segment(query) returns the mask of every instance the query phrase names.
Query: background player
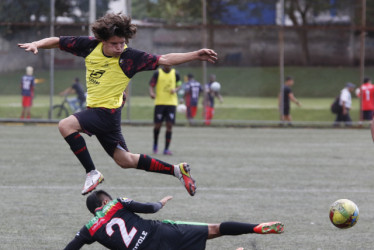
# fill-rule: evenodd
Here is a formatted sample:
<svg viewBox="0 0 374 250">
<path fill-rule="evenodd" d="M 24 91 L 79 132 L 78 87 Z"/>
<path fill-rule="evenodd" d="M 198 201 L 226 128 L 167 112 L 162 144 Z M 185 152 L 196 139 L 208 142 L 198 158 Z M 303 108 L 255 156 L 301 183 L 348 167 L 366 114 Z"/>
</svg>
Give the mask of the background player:
<svg viewBox="0 0 374 250">
<path fill-rule="evenodd" d="M 294 84 L 294 80 L 292 77 L 288 76 L 287 76 L 284 83 L 283 92 L 284 96 L 283 97 L 283 112 L 281 118 L 282 121 L 286 121 L 291 125 L 292 118 L 290 112 L 291 105 L 290 107 L 290 101 L 294 102 L 294 103 L 300 107 L 302 105 L 301 104 L 296 98 L 293 93 L 291 88 Z M 279 108 L 281 108 L 281 97 L 279 93 Z"/>
<path fill-rule="evenodd" d="M 357 97 L 359 97 L 361 102 L 361 106 L 362 116 L 361 115 L 362 120 L 372 120 L 373 116 L 374 106 L 374 86 L 372 83 L 370 78 L 366 77 L 365 79 L 364 77 L 363 83 L 359 89 L 357 89 L 356 93 Z"/>
<path fill-rule="evenodd" d="M 140 203 L 127 198 L 120 198 L 113 200 L 109 194 L 102 190 L 92 192 L 87 198 L 86 202 L 88 210 L 96 216 L 79 231 L 73 240 L 66 246 L 66 250 L 80 249 L 83 245 L 92 243 L 96 241 L 108 248 L 113 249 L 150 249 L 159 250 L 170 249 L 168 250 L 191 249 L 196 250 L 205 249 L 206 240 L 226 235 L 237 235 L 253 233 L 262 234 L 278 234 L 284 232 L 284 225 L 280 222 L 273 222 L 257 224 L 234 222 L 224 222 L 217 224 L 196 223 L 172 221 L 168 220 L 162 221 L 145 220 L 133 213 L 155 213 L 161 209 L 172 197 L 168 196 L 155 203 Z"/>
<path fill-rule="evenodd" d="M 214 92 L 211 88 L 212 83 L 216 81 L 216 76 L 212 73 L 209 78 L 209 82 L 204 86 L 204 99 L 203 101 L 204 111 L 203 115 L 205 120 L 205 125 L 210 125 L 214 114 L 215 97 L 217 97 L 222 104 L 223 100 L 223 99 L 219 92 Z"/>
<path fill-rule="evenodd" d="M 29 66 L 27 67 L 26 68 L 26 74 L 22 77 L 21 82 L 21 86 L 22 104 L 22 108 L 21 119 L 25 118 L 30 119 L 31 115 L 32 99 L 33 101 L 34 93 L 35 79 L 33 75 L 33 67 Z"/>
<path fill-rule="evenodd" d="M 191 74 L 187 74 L 187 81 L 184 86 L 185 92 L 185 102 L 187 109 L 186 115 L 188 120 L 191 125 L 193 121 L 193 120 L 196 115 L 198 107 L 198 103 L 200 95 L 200 94 L 203 90 L 203 89 L 200 83 L 193 78 L 195 77 Z"/>
<path fill-rule="evenodd" d="M 165 155 L 173 155 L 169 148 L 172 136 L 172 128 L 176 118 L 176 107 L 178 104 L 178 99 L 177 92 L 181 85 L 180 77 L 177 71 L 169 66 L 163 64 L 162 68 L 158 69 L 153 75 L 150 81 L 149 93 L 152 99 L 155 99 L 154 122 L 154 128 L 153 132 L 154 136 L 153 151 L 154 154 L 157 154 L 158 150 L 158 139 L 163 120 L 166 120 L 165 147 L 163 153 Z"/>
<path fill-rule="evenodd" d="M 19 47 L 37 54 L 39 49 L 48 49 L 59 48 L 63 50 L 85 58 L 86 68 L 87 96 L 87 109 L 74 114 L 60 121 L 59 128 L 61 134 L 86 170 L 86 180 L 81 194 L 86 194 L 94 189 L 104 178 L 101 172 L 97 171 L 86 146 L 85 140 L 79 133 L 83 132 L 96 136 L 106 151 L 121 168 L 135 168 L 175 176 L 183 183 L 190 195 L 194 195 L 196 187 L 190 173 L 189 165 L 185 163 L 173 165 L 152 158 L 147 155 L 130 153 L 128 149 L 121 131 L 121 112 L 123 105 L 123 93 L 130 80 L 137 72 L 154 69 L 159 65 L 175 65 L 194 60 L 202 60 L 214 63 L 217 59 L 217 54 L 212 50 L 206 49 L 185 53 L 172 53 L 159 56 L 150 54 L 127 47 L 127 42 L 136 34 L 136 26 L 131 23 L 131 18 L 118 14 L 109 13 L 92 24 L 92 31 L 96 37 L 52 37 L 29 43 L 18 44 Z"/>
<path fill-rule="evenodd" d="M 84 105 L 86 100 L 85 92 L 82 85 L 79 80 L 79 78 L 75 78 L 75 80 L 73 84 L 69 87 L 60 93 L 61 94 L 58 94 L 63 96 L 75 93 L 78 96 L 69 98 L 67 100 L 71 108 L 74 112 L 80 111 L 84 109 Z"/>
</svg>

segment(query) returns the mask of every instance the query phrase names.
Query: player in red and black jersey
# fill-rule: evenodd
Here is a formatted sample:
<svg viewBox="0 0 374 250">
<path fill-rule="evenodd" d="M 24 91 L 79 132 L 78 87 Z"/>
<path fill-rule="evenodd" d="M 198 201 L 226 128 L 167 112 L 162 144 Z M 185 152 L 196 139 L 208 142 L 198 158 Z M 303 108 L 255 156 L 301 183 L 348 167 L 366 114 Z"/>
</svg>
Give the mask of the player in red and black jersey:
<svg viewBox="0 0 374 250">
<path fill-rule="evenodd" d="M 138 72 L 146 70 L 153 70 L 159 65 L 176 65 L 195 60 L 208 61 L 214 63 L 217 59 L 217 54 L 212 50 L 206 49 L 185 53 L 172 53 L 159 56 L 150 54 L 127 47 L 127 42 L 136 34 L 136 26 L 131 23 L 131 18 L 121 14 L 109 13 L 95 22 L 91 27 L 95 37 L 52 37 L 29 43 L 17 44 L 20 47 L 37 55 L 39 49 L 49 49 L 58 48 L 62 50 L 84 58 L 86 67 L 87 103 L 87 109 L 74 114 L 60 121 L 59 128 L 61 134 L 69 145 L 71 149 L 86 170 L 86 180 L 82 191 L 83 195 L 92 191 L 105 178 L 96 168 L 87 149 L 84 138 L 80 134 L 81 132 L 96 136 L 105 150 L 121 168 L 134 168 L 176 176 L 183 183 L 190 195 L 194 195 L 196 187 L 194 181 L 191 176 L 189 167 L 187 163 L 174 165 L 155 159 L 143 154 L 134 154 L 129 152 L 121 131 L 121 112 L 124 101 L 123 94 L 132 77 Z"/>
<path fill-rule="evenodd" d="M 134 213 L 155 213 L 161 209 L 172 197 L 168 196 L 155 203 L 140 203 L 127 198 L 120 198 L 113 200 L 109 194 L 102 190 L 94 192 L 87 197 L 86 205 L 89 211 L 95 215 L 77 234 L 73 240 L 66 246 L 66 250 L 80 249 L 83 245 L 98 242 L 108 248 L 113 249 L 142 249 L 163 250 L 167 249 L 172 250 L 194 250 L 205 249 L 207 240 L 226 235 L 236 235 L 253 233 L 262 234 L 278 234 L 283 232 L 285 226 L 280 222 L 272 222 L 257 224 L 234 222 L 224 222 L 216 224 L 197 223 L 165 220 L 161 221 L 147 220 L 143 219 Z"/>
</svg>

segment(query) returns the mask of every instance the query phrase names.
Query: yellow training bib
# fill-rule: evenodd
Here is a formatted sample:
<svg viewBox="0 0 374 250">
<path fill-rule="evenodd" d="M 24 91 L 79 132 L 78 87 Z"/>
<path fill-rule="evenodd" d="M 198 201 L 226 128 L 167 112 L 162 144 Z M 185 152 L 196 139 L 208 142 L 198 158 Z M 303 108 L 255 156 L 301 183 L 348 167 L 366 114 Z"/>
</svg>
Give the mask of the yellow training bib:
<svg viewBox="0 0 374 250">
<path fill-rule="evenodd" d="M 110 109 L 118 108 L 122 105 L 123 99 L 123 93 L 127 86 L 130 80 L 124 73 L 119 64 L 120 58 L 108 57 L 104 56 L 102 49 L 104 45 L 100 42 L 92 52 L 85 58 L 86 72 L 87 98 L 87 106 L 93 108 L 98 107 L 102 107 Z M 127 47 L 125 44 L 124 51 Z"/>
<path fill-rule="evenodd" d="M 171 69 L 168 73 L 164 72 L 161 68 L 158 71 L 158 79 L 156 85 L 156 92 L 155 105 L 174 105 L 174 106 L 178 105 L 178 101 L 177 94 L 175 93 L 171 94 L 171 90 L 176 88 L 176 74 L 175 69 Z"/>
</svg>

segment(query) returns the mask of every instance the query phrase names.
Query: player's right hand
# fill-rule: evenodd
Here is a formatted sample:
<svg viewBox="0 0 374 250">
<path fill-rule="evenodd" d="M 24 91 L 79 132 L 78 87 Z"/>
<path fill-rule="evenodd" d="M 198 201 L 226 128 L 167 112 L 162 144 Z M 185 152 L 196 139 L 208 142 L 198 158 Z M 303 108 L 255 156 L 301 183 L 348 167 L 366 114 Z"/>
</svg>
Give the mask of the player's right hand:
<svg viewBox="0 0 374 250">
<path fill-rule="evenodd" d="M 165 206 L 167 202 L 173 198 L 172 196 L 167 196 L 163 198 L 159 201 L 161 202 L 163 206 Z"/>
<path fill-rule="evenodd" d="M 18 44 L 18 47 L 25 49 L 26 52 L 33 52 L 35 54 L 39 53 L 38 52 L 38 50 L 36 45 L 33 41 L 32 43 L 28 43 Z"/>
</svg>

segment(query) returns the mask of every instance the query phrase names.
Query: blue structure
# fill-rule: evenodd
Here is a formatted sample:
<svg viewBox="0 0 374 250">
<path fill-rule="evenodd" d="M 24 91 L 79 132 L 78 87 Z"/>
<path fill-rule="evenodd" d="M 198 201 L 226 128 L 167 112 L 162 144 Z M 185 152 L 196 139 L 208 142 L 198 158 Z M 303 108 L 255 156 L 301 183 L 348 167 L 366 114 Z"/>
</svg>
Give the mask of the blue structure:
<svg viewBox="0 0 374 250">
<path fill-rule="evenodd" d="M 239 8 L 239 6 L 227 6 L 227 11 L 221 19 L 223 24 L 236 25 L 276 25 L 276 5 L 273 3 L 266 3 L 258 2 L 256 3 L 247 3 L 245 8 Z"/>
</svg>

